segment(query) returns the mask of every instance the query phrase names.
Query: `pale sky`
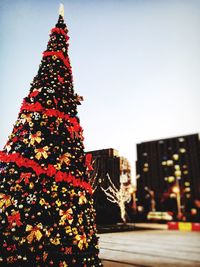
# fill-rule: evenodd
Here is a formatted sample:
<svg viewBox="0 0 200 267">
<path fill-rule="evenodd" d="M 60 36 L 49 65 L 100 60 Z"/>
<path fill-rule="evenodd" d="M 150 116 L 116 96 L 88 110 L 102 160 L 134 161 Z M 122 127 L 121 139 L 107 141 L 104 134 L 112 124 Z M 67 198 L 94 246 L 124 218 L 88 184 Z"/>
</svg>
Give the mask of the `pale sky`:
<svg viewBox="0 0 200 267">
<path fill-rule="evenodd" d="M 85 101 L 79 109 L 79 115 L 84 132 L 86 150 L 93 150 L 113 147 L 119 151 L 121 155 L 127 157 L 131 163 L 134 174 L 136 155 L 136 143 L 157 139 L 172 137 L 200 132 L 200 32 L 200 1 L 157 0 L 125 0 L 121 1 L 115 0 L 100 1 L 75 0 L 71 1 L 65 0 L 65 20 L 69 28 L 70 42 L 69 52 L 74 76 L 74 88 L 77 93 L 84 96 Z M 40 61 L 47 44 L 50 30 L 57 23 L 59 1 L 11 0 L 2 0 L 0 4 L 0 125 L 0 150 L 4 145 L 8 136 L 11 132 L 19 111 L 22 100 L 28 93 L 30 88 L 30 83 L 37 72 Z"/>
</svg>

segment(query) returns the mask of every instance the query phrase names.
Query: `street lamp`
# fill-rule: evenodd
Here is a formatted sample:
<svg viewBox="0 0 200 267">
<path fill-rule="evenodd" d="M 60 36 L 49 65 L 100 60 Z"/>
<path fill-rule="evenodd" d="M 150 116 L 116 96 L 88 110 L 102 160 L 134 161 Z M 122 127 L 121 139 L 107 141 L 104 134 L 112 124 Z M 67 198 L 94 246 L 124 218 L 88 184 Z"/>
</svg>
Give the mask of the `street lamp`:
<svg viewBox="0 0 200 267">
<path fill-rule="evenodd" d="M 132 207 L 134 211 L 137 209 L 136 198 L 136 190 L 135 186 L 131 186 L 129 190 L 129 192 L 132 197 L 133 202 L 132 203 Z"/>
<path fill-rule="evenodd" d="M 181 219 L 182 215 L 181 206 L 181 198 L 180 187 L 178 183 L 177 182 L 177 186 L 176 184 L 172 189 L 172 192 L 175 193 L 176 197 L 177 205 L 178 216 L 177 214 L 178 219 Z"/>
<path fill-rule="evenodd" d="M 151 199 L 151 211 L 155 212 L 156 210 L 156 206 L 155 208 L 156 204 L 155 199 L 155 195 L 153 190 L 151 190 L 146 186 L 144 189 L 148 192 Z"/>
</svg>

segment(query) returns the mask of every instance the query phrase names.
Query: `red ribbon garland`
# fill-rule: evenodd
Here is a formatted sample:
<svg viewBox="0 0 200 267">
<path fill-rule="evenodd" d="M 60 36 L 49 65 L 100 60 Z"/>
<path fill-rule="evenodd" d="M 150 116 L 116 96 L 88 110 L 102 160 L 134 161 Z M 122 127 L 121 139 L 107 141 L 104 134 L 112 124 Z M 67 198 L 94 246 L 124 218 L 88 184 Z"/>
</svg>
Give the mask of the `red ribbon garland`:
<svg viewBox="0 0 200 267">
<path fill-rule="evenodd" d="M 69 60 L 69 59 L 67 56 L 65 59 L 65 57 L 61 51 L 47 51 L 43 52 L 43 57 L 54 56 L 55 56 L 62 60 L 66 67 L 69 69 L 70 73 L 72 72 L 71 70 L 71 66 Z"/>
<path fill-rule="evenodd" d="M 3 152 L 0 152 L 0 161 L 8 163 L 9 162 L 15 162 L 19 167 L 32 168 L 38 176 L 42 174 L 46 174 L 48 176 L 55 176 L 56 183 L 57 182 L 61 182 L 63 181 L 68 183 L 72 183 L 74 187 L 80 187 L 86 190 L 91 194 L 94 193 L 90 184 L 77 178 L 69 173 L 68 174 L 60 171 L 57 172 L 56 168 L 52 165 L 48 165 L 48 167 L 44 169 L 39 166 L 41 165 L 38 164 L 33 160 L 28 159 L 19 154 L 20 153 L 7 154 Z"/>
<path fill-rule="evenodd" d="M 47 170 L 46 174 L 51 177 L 51 176 L 55 176 L 55 175 L 57 171 L 55 167 L 53 165 L 49 164 Z"/>
<path fill-rule="evenodd" d="M 66 32 L 62 29 L 60 28 L 54 27 L 56 28 L 52 28 L 51 33 L 56 33 L 61 34 L 65 37 L 66 41 L 66 42 L 70 39 Z"/>
<path fill-rule="evenodd" d="M 55 176 L 55 180 L 56 182 L 60 182 L 64 181 L 70 183 L 71 181 L 72 183 L 75 177 L 70 174 L 72 173 L 64 173 L 60 171 L 58 171 Z"/>
<path fill-rule="evenodd" d="M 14 162 L 20 167 L 32 168 L 38 176 L 46 172 L 33 160 L 32 160 L 25 158 L 18 153 L 9 154 L 3 153 L 5 152 L 0 152 L 0 161 L 6 162 L 7 163 L 11 161 L 12 162 Z"/>
<path fill-rule="evenodd" d="M 39 102 L 37 102 L 34 104 L 30 104 L 25 102 L 25 100 L 24 99 L 20 112 L 21 112 L 24 110 L 28 111 L 37 112 L 41 112 L 47 116 L 52 117 L 60 118 L 66 120 L 68 120 L 71 125 L 72 126 L 68 126 L 67 129 L 70 133 L 71 138 L 74 138 L 74 134 L 77 134 L 77 137 L 83 138 L 82 137 L 81 135 L 83 130 L 78 121 L 76 117 L 71 117 L 67 114 L 66 114 L 55 109 L 47 109 L 43 108 Z M 80 131 L 80 135 L 79 133 Z"/>
<path fill-rule="evenodd" d="M 59 111 L 55 109 L 49 109 L 43 108 L 41 104 L 38 102 L 37 102 L 33 104 L 26 103 L 25 100 L 24 100 L 22 104 L 20 112 L 22 112 L 24 110 L 35 112 L 41 112 L 46 115 L 52 117 L 52 116 L 66 120 L 69 120 L 70 123 L 77 126 L 78 122 L 76 117 L 70 117 L 69 115 Z"/>
<path fill-rule="evenodd" d="M 36 104 L 31 104 L 26 102 L 24 98 L 20 111 L 21 112 L 24 110 L 32 111 L 35 112 L 35 111 L 39 112 L 43 110 L 43 109 L 42 105 L 38 102 L 34 103 Z"/>
</svg>

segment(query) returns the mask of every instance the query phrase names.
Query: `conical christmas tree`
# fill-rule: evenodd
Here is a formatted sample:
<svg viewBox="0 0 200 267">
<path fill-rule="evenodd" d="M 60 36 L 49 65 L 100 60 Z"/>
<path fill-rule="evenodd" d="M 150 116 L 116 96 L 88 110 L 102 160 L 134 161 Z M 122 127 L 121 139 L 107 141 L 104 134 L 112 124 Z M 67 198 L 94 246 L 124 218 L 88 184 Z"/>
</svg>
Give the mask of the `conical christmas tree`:
<svg viewBox="0 0 200 267">
<path fill-rule="evenodd" d="M 57 24 L 51 31 L 47 49 L 43 54 L 43 58 L 37 75 L 32 82 L 29 95 L 24 100 L 17 121 L 6 145 L 0 155 L 0 266 L 61 266 L 75 266 L 79 267 L 102 266 L 98 256 L 98 239 L 96 235 L 95 214 L 93 207 L 92 190 L 87 179 L 87 172 L 91 169 L 90 156 L 85 156 L 83 142 L 82 130 L 77 115 L 77 107 L 82 99 L 73 91 L 72 72 L 68 54 L 68 31 L 64 21 L 62 13 L 60 13 Z"/>
</svg>

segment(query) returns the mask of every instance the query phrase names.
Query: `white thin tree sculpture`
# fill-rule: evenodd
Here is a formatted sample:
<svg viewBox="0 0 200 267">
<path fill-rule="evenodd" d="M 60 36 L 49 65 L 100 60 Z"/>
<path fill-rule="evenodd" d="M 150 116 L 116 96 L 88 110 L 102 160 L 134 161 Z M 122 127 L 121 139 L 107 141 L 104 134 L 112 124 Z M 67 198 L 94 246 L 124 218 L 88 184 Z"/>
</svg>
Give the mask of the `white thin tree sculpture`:
<svg viewBox="0 0 200 267">
<path fill-rule="evenodd" d="M 129 186 L 125 186 L 121 183 L 120 182 L 120 187 L 118 190 L 116 187 L 112 181 L 108 173 L 107 175 L 108 181 L 110 185 L 105 189 L 103 186 L 100 186 L 102 190 L 105 194 L 110 202 L 115 203 L 119 206 L 121 218 L 125 224 L 126 222 L 126 209 L 125 204 L 130 202 L 131 200 L 131 195 L 129 192 Z"/>
</svg>

